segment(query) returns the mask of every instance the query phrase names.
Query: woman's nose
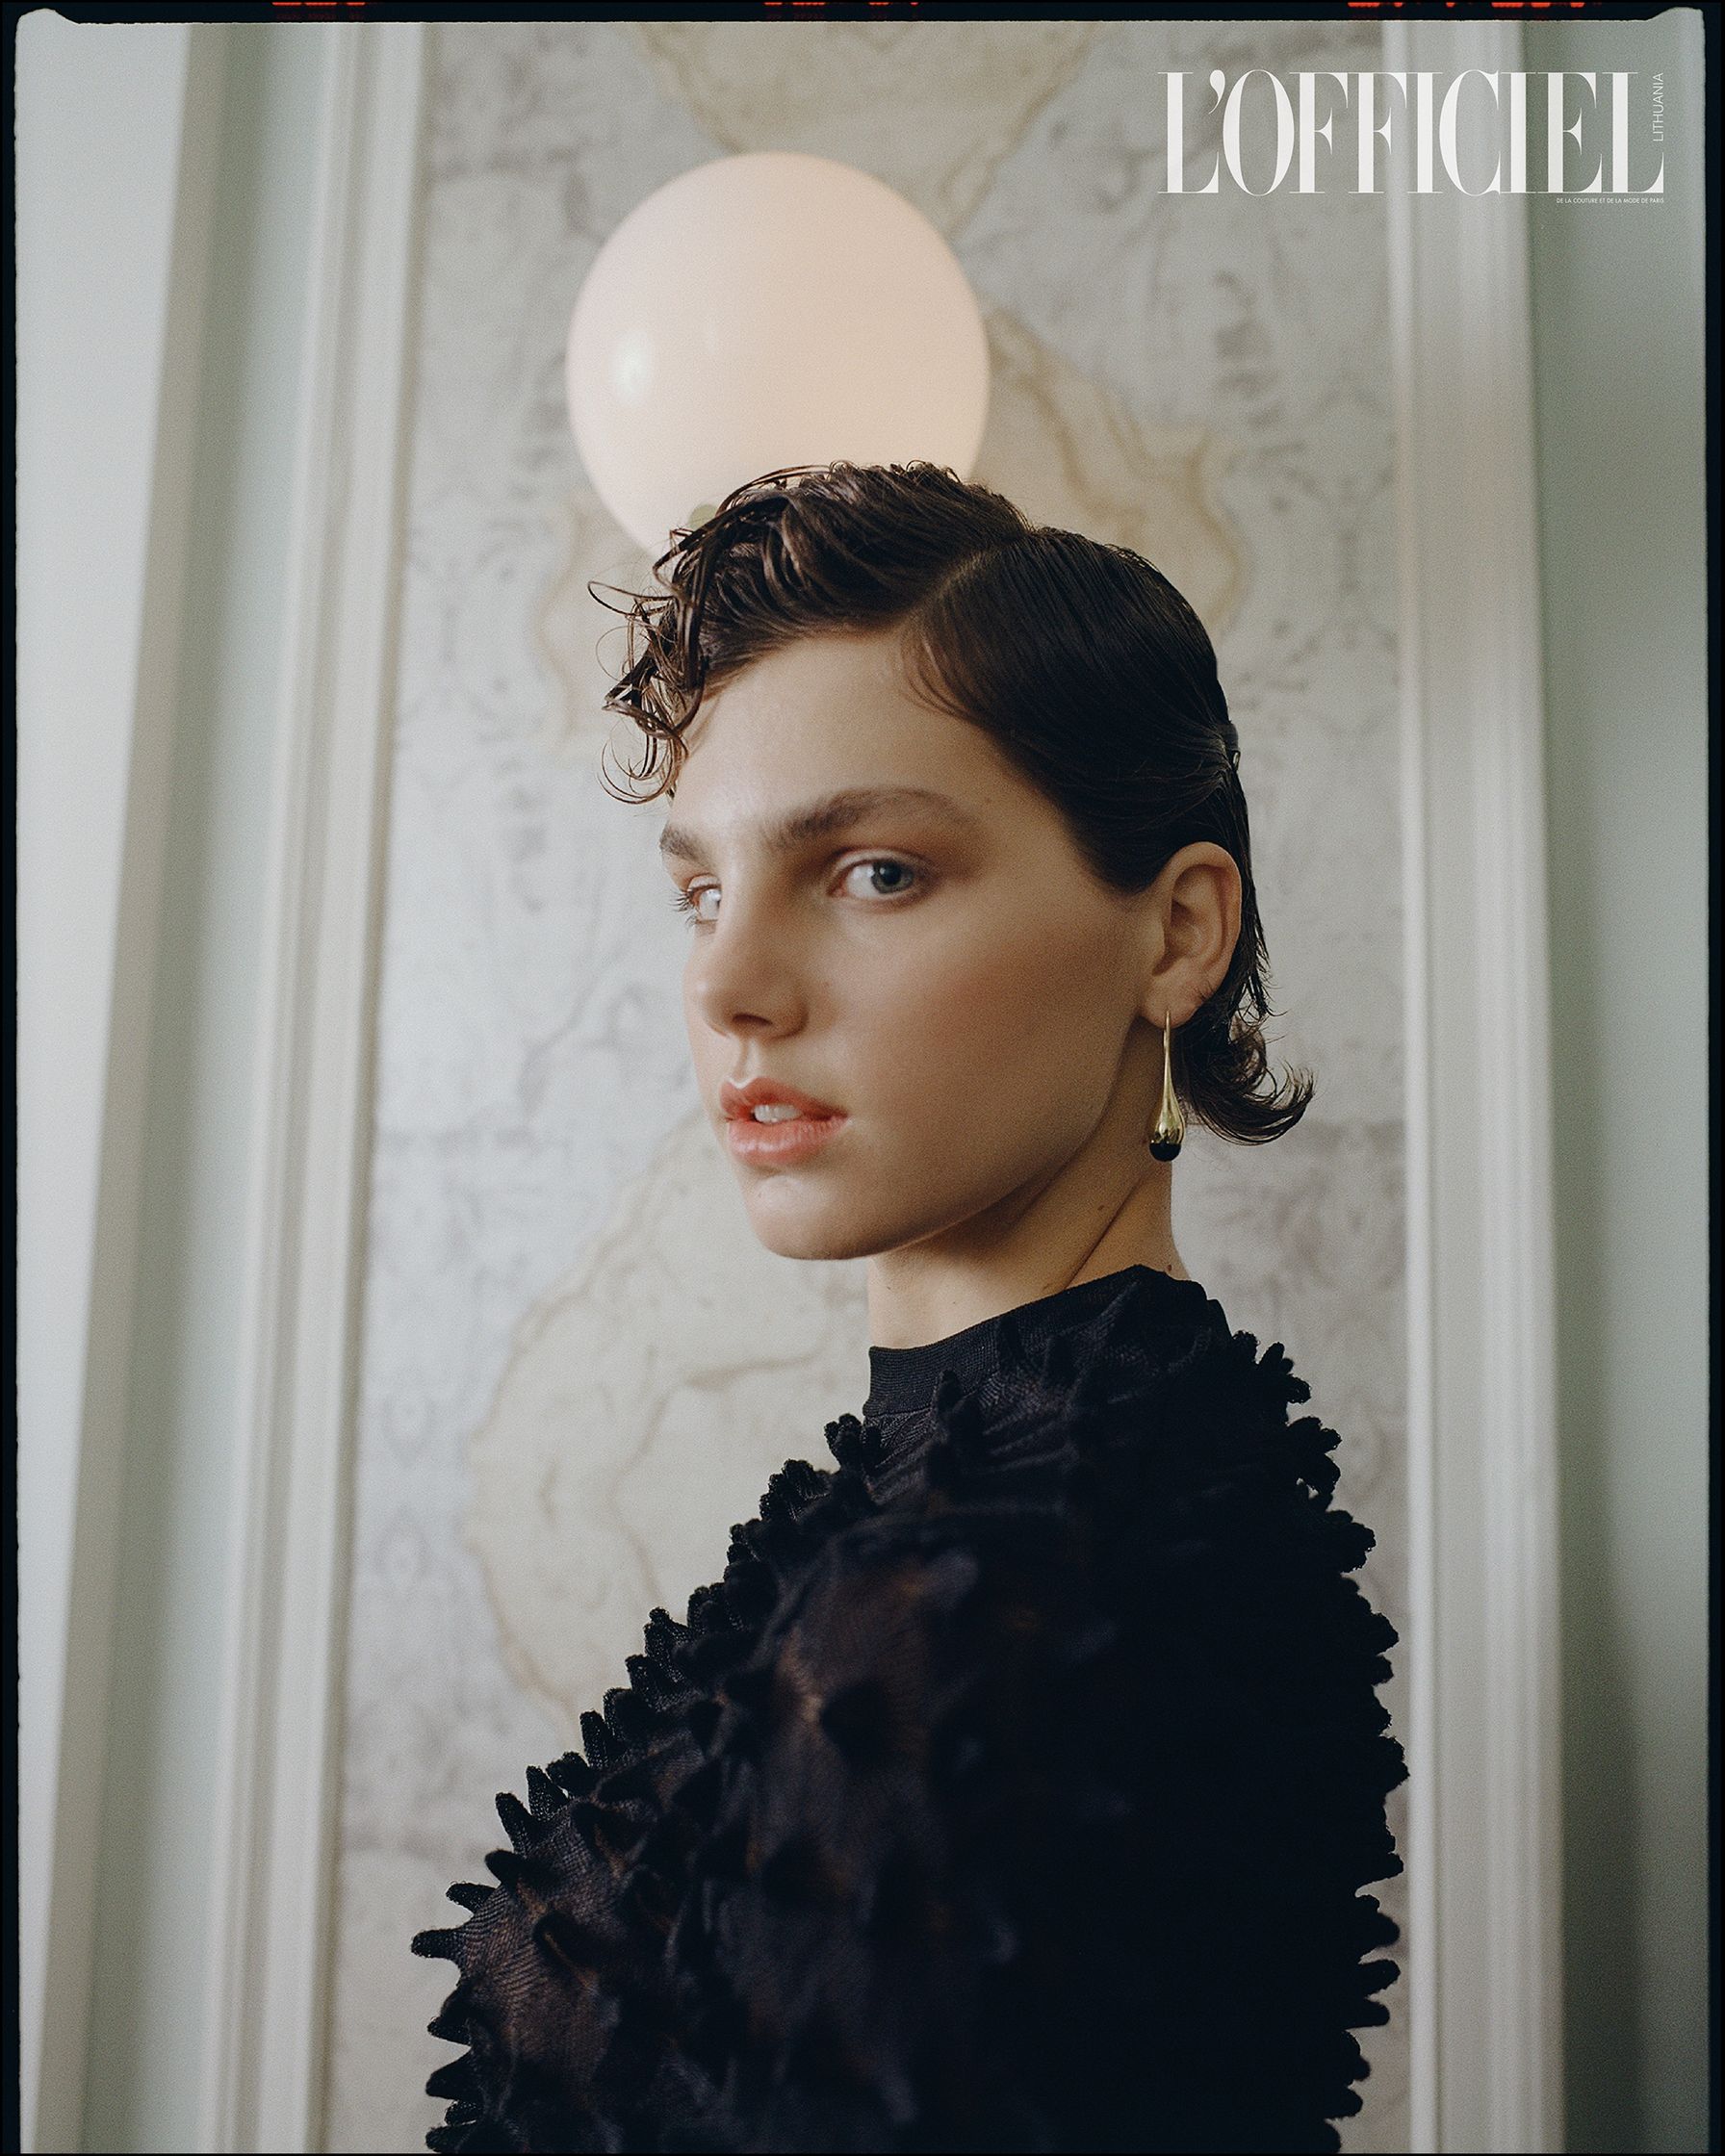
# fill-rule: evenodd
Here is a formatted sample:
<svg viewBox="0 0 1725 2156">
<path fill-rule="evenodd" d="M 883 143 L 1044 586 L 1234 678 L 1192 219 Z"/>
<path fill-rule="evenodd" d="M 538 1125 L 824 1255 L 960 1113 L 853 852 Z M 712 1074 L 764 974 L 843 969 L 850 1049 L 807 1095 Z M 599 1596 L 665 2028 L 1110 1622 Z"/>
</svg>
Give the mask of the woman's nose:
<svg viewBox="0 0 1725 2156">
<path fill-rule="evenodd" d="M 783 1033 L 802 1023 L 803 1000 L 795 974 L 794 954 L 783 923 L 770 920 L 760 909 L 750 910 L 727 898 L 713 924 L 691 956 L 685 983 L 691 1013 L 711 1030 L 723 1034 Z"/>
</svg>

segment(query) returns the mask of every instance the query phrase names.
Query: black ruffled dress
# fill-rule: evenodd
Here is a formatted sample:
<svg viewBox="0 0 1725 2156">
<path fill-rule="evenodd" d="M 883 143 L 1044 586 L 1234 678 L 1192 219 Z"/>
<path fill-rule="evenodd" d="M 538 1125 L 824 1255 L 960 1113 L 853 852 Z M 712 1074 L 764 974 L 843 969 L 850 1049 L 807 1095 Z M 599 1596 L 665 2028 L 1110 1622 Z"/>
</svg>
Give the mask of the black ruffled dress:
<svg viewBox="0 0 1725 2156">
<path fill-rule="evenodd" d="M 451 1887 L 468 1920 L 411 1942 L 461 1972 L 430 2032 L 466 2047 L 426 2084 L 451 2105 L 432 2150 L 1334 2150 L 1367 2067 L 1352 2030 L 1384 2022 L 1395 1962 L 1367 1958 L 1400 1935 L 1364 1885 L 1401 1871 L 1383 1800 L 1407 1771 L 1377 1692 L 1398 1633 L 1352 1580 L 1375 1537 L 1331 1500 L 1337 1433 L 1288 1407 L 1310 1397 L 1278 1344 L 1260 1354 L 1198 1285 L 1139 1266 L 1055 1294 L 923 1348 L 873 1350 L 866 1410 L 828 1425 L 836 1471 L 788 1462 L 732 1542 L 723 1580 L 691 1596 L 685 1625 L 656 1608 L 623 1684 L 580 1719 L 583 1746 L 496 1801 L 512 1847 L 486 1859 L 496 1883 Z"/>
</svg>

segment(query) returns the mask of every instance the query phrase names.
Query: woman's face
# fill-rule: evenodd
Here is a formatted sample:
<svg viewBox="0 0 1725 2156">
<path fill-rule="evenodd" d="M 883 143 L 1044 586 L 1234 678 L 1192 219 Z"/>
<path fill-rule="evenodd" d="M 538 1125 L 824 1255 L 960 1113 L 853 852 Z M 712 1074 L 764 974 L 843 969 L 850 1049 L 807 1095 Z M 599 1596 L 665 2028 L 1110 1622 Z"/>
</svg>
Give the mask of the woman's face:
<svg viewBox="0 0 1725 2156">
<path fill-rule="evenodd" d="M 1126 1039 L 1149 1023 L 1140 1009 L 1159 942 L 1149 910 L 1091 879 L 1054 806 L 1012 767 L 979 729 L 914 702 L 901 677 L 897 631 L 808 636 L 754 662 L 702 703 L 661 839 L 667 870 L 690 905 L 684 1011 L 703 1103 L 735 1168 L 755 1233 L 785 1257 L 834 1259 L 874 1254 L 1017 1216 L 1092 1137 L 1122 1081 Z M 768 1121 L 728 1115 L 724 1088 L 764 1079 L 837 1115 Z"/>
</svg>

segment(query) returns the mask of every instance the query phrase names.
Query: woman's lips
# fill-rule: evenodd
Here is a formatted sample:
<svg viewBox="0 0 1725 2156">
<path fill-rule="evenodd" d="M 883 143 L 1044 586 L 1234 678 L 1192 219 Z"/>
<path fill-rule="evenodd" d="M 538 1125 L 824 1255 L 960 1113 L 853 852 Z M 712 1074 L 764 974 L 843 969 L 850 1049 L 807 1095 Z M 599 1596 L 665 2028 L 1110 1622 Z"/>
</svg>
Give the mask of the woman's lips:
<svg viewBox="0 0 1725 2156">
<path fill-rule="evenodd" d="M 785 1083 L 761 1074 L 740 1085 L 728 1079 L 721 1084 L 719 1101 L 721 1113 L 728 1118 L 749 1116 L 756 1108 L 763 1106 L 788 1106 L 812 1118 L 831 1117 L 843 1113 L 833 1105 Z"/>
<path fill-rule="evenodd" d="M 726 1141 L 733 1159 L 760 1167 L 791 1166 L 811 1158 L 850 1120 L 843 1113 L 815 1116 L 800 1114 L 793 1118 L 762 1123 L 746 1114 L 726 1119 Z"/>
</svg>

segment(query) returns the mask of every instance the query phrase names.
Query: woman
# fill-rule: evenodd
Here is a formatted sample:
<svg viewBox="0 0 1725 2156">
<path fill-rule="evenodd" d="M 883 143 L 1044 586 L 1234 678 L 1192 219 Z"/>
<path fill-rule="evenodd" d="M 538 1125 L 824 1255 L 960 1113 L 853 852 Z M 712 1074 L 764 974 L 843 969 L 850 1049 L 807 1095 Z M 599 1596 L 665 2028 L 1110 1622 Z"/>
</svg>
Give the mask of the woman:
<svg viewBox="0 0 1725 2156">
<path fill-rule="evenodd" d="M 700 1091 L 760 1241 L 785 1257 L 868 1260 L 869 1397 L 827 1428 L 835 1471 L 787 1462 L 682 1625 L 657 1608 L 624 1684 L 581 1719 L 583 1747 L 497 1801 L 513 1847 L 487 1860 L 497 1884 L 451 1887 L 469 1921 L 413 1941 L 461 1971 L 432 2032 L 469 2047 L 426 2085 L 453 2101 L 432 2149 L 1334 2149 L 1366 2066 L 1352 2030 L 1384 2021 L 1396 1928 L 1361 1886 L 1400 1871 L 1383 1801 L 1406 1771 L 1376 1692 L 1397 1633 L 1351 1580 L 1374 1537 L 1329 1501 L 1336 1433 L 1288 1408 L 1309 1395 L 1278 1346 L 1261 1355 L 1182 1267 L 1171 1227 L 1171 1165 L 1189 1115 L 1236 1142 L 1273 1141 L 1304 1112 L 1311 1079 L 1272 1082 L 1262 1034 L 1265 962 L 1235 737 L 1206 633 L 1179 594 L 1139 555 L 1029 523 L 999 495 L 920 466 L 796 468 L 741 487 L 658 563 L 659 592 L 631 599 L 630 664 L 608 701 L 641 727 L 640 798 L 669 801 L 660 850 L 690 929 L 684 1005 Z"/>
</svg>

